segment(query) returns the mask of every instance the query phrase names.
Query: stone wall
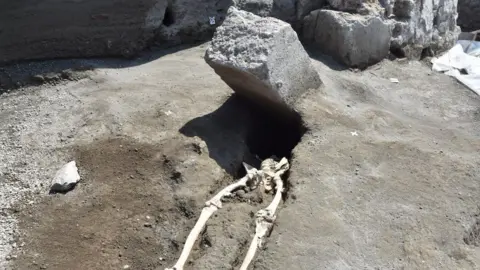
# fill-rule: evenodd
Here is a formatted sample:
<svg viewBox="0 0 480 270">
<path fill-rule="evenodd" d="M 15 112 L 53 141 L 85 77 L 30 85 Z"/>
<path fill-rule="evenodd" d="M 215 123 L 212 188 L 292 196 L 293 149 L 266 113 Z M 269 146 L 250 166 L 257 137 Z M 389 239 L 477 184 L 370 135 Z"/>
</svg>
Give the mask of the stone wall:
<svg viewBox="0 0 480 270">
<path fill-rule="evenodd" d="M 392 33 L 391 45 L 393 50 L 412 58 L 418 57 L 426 50 L 437 52 L 450 47 L 454 42 L 459 31 L 456 26 L 456 0 L 428 0 L 423 1 L 407 0 L 274 0 L 119 0 L 74 1 L 70 0 L 26 0 L 20 1 L 0 0 L 0 65 L 11 61 L 39 59 L 106 56 L 133 56 L 151 43 L 164 44 L 188 43 L 207 40 L 211 38 L 217 26 L 221 24 L 229 7 L 233 5 L 261 16 L 271 16 L 290 23 L 298 33 L 302 33 L 303 20 L 311 11 L 326 8 L 353 13 L 363 16 L 376 16 L 391 25 Z M 210 24 L 210 17 L 215 18 L 215 24 Z"/>
<path fill-rule="evenodd" d="M 182 0 L 119 0 L 115 1 L 107 0 L 83 1 L 59 0 L 26 0 L 20 1 L 0 0 L 0 63 L 18 60 L 73 57 L 112 56 L 130 56 L 144 49 L 149 43 L 154 41 L 179 43 L 208 39 L 213 33 L 216 26 L 210 24 L 209 17 L 215 17 L 217 25 L 222 20 L 233 0 L 206 0 L 202 1 Z"/>
<path fill-rule="evenodd" d="M 438 53 L 448 49 L 454 45 L 460 32 L 460 30 L 456 23 L 457 11 L 457 0 L 427 0 L 423 1 L 407 0 L 396 0 L 391 2 L 391 8 L 393 12 L 392 23 L 392 36 L 391 49 L 404 55 L 409 58 L 418 58 L 425 54 L 429 55 Z"/>
</svg>

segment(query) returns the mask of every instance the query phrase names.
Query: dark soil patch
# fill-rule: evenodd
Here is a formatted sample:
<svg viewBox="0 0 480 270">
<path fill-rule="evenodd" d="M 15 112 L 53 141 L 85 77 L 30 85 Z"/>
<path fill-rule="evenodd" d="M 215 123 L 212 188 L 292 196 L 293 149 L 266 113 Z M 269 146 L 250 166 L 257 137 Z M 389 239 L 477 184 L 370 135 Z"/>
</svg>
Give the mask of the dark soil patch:
<svg viewBox="0 0 480 270">
<path fill-rule="evenodd" d="M 157 145 L 146 145 L 119 138 L 100 141 L 91 145 L 79 147 L 72 151 L 83 179 L 75 190 L 65 195 L 60 194 L 47 196 L 33 209 L 26 209 L 20 214 L 22 237 L 24 243 L 23 254 L 18 254 L 14 269 L 122 269 L 126 264 L 132 269 L 154 269 L 172 264 L 180 250 L 186 237 L 203 205 L 195 200 L 176 195 L 172 192 L 176 184 L 175 175 L 171 170 L 172 160 L 165 162 L 170 153 L 165 153 L 164 147 Z M 189 147 L 175 147 L 171 141 L 169 149 L 176 149 L 180 151 L 190 151 Z"/>
</svg>

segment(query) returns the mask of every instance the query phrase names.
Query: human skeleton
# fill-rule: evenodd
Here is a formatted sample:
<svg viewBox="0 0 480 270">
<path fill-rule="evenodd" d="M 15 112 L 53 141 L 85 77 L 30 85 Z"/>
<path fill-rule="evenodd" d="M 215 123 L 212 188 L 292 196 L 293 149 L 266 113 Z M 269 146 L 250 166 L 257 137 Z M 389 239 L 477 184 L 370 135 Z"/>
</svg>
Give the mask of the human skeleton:
<svg viewBox="0 0 480 270">
<path fill-rule="evenodd" d="M 256 220 L 256 227 L 255 234 L 242 264 L 239 270 L 246 270 L 254 258 L 257 249 L 262 247 L 265 239 L 269 234 L 272 229 L 276 217 L 275 213 L 282 198 L 282 193 L 284 190 L 284 184 L 281 177 L 285 172 L 289 170 L 289 161 L 285 158 L 277 162 L 270 158 L 263 161 L 259 170 L 243 162 L 247 175 L 236 182 L 229 185 L 223 189 L 212 198 L 207 201 L 198 220 L 188 236 L 181 254 L 175 265 L 171 268 L 167 268 L 164 270 L 183 270 L 194 244 L 198 238 L 206 223 L 213 213 L 222 207 L 222 198 L 233 196 L 233 192 L 244 187 L 248 187 L 252 190 L 263 184 L 264 190 L 267 192 L 275 188 L 275 194 L 271 203 L 265 208 L 258 211 L 255 216 Z"/>
</svg>

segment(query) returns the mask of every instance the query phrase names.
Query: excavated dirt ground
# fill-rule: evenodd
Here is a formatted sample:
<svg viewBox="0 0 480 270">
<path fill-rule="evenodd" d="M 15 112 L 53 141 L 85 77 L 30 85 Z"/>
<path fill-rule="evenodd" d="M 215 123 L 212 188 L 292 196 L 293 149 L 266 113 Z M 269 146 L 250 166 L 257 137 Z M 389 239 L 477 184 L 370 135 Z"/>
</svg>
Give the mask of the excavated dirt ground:
<svg viewBox="0 0 480 270">
<path fill-rule="evenodd" d="M 0 226 L 0 269 L 123 269 L 161 269 L 173 265 L 206 200 L 221 188 L 243 174 L 240 163 L 244 160 L 255 165 L 269 154 L 287 155 L 300 136 L 295 127 L 277 127 L 238 97 L 231 96 L 231 91 L 203 61 L 206 45 L 182 50 L 148 54 L 134 61 L 108 60 L 70 60 L 39 62 L 10 67 L 9 78 L 21 78 L 70 68 L 66 75 L 51 73 L 33 78 L 40 85 L 20 88 L 0 95 Z M 255 262 L 254 269 L 477 269 L 480 264 L 479 232 L 480 156 L 479 98 L 451 78 L 431 72 L 426 64 L 417 62 L 386 61 L 363 72 L 355 72 L 313 60 L 325 83 L 322 88 L 308 94 L 298 106 L 308 130 L 293 152 L 289 196 L 281 207 L 278 220 L 267 246 Z M 270 196 L 240 192 L 239 198 L 233 199 L 210 220 L 191 256 L 186 269 L 238 269 L 254 232 L 253 213 L 268 203 Z M 76 160 L 82 180 L 71 193 L 48 195 L 48 188 L 55 171 L 70 160 Z M 279 130 L 289 130 L 286 136 L 274 135 Z M 400 84 L 390 83 L 389 77 L 399 78 Z M 281 139 L 289 141 L 287 147 L 280 144 Z"/>
</svg>

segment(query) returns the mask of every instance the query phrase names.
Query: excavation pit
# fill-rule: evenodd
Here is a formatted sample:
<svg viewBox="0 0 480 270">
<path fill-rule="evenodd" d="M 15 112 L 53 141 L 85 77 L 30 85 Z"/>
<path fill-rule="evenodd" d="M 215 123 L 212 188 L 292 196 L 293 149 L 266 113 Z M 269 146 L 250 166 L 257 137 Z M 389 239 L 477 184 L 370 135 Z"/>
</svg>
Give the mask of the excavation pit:
<svg viewBox="0 0 480 270">
<path fill-rule="evenodd" d="M 292 111 L 288 114 L 280 113 L 276 113 L 270 109 L 266 109 L 260 106 L 246 98 L 237 95 L 232 98 L 237 99 L 244 113 L 248 115 L 248 120 L 246 130 L 245 143 L 250 153 L 255 158 L 252 160 L 248 159 L 243 161 L 253 166 L 258 168 L 262 160 L 273 157 L 277 161 L 284 157 L 290 160 L 292 156 L 292 151 L 299 142 L 307 130 L 299 114 Z M 242 169 L 240 175 L 244 174 L 244 170 Z"/>
</svg>

